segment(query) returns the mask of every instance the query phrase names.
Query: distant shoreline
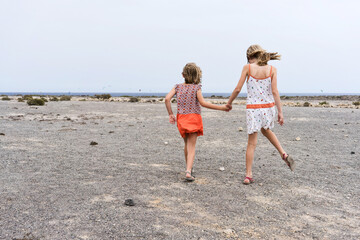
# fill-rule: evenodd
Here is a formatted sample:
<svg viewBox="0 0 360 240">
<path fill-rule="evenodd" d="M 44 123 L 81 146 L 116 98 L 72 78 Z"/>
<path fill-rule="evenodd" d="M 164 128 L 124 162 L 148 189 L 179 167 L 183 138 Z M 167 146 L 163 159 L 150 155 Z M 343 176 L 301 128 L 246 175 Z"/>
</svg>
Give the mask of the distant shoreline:
<svg viewBox="0 0 360 240">
<path fill-rule="evenodd" d="M 0 95 L 13 96 L 29 95 L 46 96 L 61 96 L 65 95 L 83 97 L 90 97 L 94 96 L 98 94 L 109 94 L 113 97 L 142 97 L 146 98 L 153 97 L 159 98 L 160 97 L 165 97 L 167 93 L 161 93 L 131 92 L 116 93 L 106 92 L 0 92 Z M 304 100 L 304 99 L 315 100 L 360 100 L 360 93 L 280 93 L 281 99 Z M 203 96 L 207 98 L 215 98 L 219 99 L 228 98 L 231 94 L 231 92 L 227 93 L 203 93 Z M 240 93 L 238 97 L 241 99 L 246 99 L 246 93 Z"/>
</svg>

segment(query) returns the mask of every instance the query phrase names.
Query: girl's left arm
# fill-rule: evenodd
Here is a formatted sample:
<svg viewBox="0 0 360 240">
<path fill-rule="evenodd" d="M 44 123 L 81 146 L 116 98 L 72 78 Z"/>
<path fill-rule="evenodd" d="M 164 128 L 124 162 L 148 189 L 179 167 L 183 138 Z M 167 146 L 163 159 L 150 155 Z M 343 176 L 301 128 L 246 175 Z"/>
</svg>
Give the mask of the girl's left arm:
<svg viewBox="0 0 360 240">
<path fill-rule="evenodd" d="M 172 111 L 171 104 L 171 100 L 172 98 L 175 94 L 176 92 L 174 87 L 166 96 L 165 99 L 166 110 L 167 109 L 169 116 L 169 121 L 171 124 L 175 124 L 176 120 L 176 119 Z"/>
<path fill-rule="evenodd" d="M 271 81 L 272 92 L 274 97 L 275 104 L 277 108 L 278 112 L 278 123 L 282 126 L 284 123 L 284 118 L 283 116 L 281 102 L 280 97 L 277 86 L 277 70 L 274 66 L 273 68 L 273 71 Z"/>
<path fill-rule="evenodd" d="M 211 109 L 218 110 L 229 111 L 230 109 L 225 105 L 221 105 L 223 106 L 212 104 L 210 103 L 205 101 L 202 94 L 201 90 L 200 88 L 197 92 L 197 98 L 201 106 Z"/>
<path fill-rule="evenodd" d="M 228 101 L 227 105 L 230 109 L 232 103 L 238 95 L 240 92 L 243 86 L 245 81 L 248 74 L 248 65 L 245 65 L 243 68 L 241 76 L 237 85 L 231 95 Z"/>
</svg>

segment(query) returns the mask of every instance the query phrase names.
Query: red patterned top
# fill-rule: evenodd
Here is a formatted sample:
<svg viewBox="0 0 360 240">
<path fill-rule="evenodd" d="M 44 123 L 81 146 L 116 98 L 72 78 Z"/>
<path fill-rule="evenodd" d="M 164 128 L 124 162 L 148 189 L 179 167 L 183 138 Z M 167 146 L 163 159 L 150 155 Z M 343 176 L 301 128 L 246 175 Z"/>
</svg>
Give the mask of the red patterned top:
<svg viewBox="0 0 360 240">
<path fill-rule="evenodd" d="M 177 114 L 201 114 L 201 109 L 200 104 L 197 98 L 197 91 L 201 89 L 201 85 L 199 84 L 176 84 L 175 86 L 175 90 L 177 98 Z"/>
</svg>

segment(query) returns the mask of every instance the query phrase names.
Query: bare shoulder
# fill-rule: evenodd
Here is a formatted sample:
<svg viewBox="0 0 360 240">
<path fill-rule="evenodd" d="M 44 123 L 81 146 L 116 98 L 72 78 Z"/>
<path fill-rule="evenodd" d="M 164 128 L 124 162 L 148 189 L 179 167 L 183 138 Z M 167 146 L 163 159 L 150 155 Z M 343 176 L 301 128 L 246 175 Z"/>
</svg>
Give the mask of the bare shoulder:
<svg viewBox="0 0 360 240">
<path fill-rule="evenodd" d="M 242 71 L 248 73 L 249 68 L 249 64 L 245 64 L 247 65 L 244 65 Z"/>
</svg>

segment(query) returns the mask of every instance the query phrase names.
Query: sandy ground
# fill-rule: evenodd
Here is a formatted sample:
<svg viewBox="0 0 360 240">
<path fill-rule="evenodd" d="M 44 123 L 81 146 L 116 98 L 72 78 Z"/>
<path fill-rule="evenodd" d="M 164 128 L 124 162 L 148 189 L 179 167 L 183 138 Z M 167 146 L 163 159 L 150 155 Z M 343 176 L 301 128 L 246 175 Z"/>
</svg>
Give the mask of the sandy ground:
<svg viewBox="0 0 360 240">
<path fill-rule="evenodd" d="M 175 126 L 169 124 L 164 104 L 155 103 L 83 102 L 50 102 L 41 107 L 29 107 L 24 103 L 0 101 L 0 134 L 0 159 L 0 239 L 360 239 L 360 157 L 360 109 L 284 107 L 286 126 L 275 126 L 275 131 L 287 152 L 293 155 L 297 161 L 296 172 L 290 171 L 270 144 L 263 136 L 259 136 L 253 172 L 256 183 L 248 186 L 243 185 L 245 148 L 247 139 L 245 121 L 245 106 L 235 105 L 231 113 L 203 109 L 205 135 L 198 140 L 195 168 L 196 182 L 190 183 L 184 182 L 183 142 Z M 129 197 L 137 204 L 132 207 L 123 204 Z M 99 145 L 91 146 L 90 141 L 96 141 Z M 244 132 L 238 132 L 238 127 L 244 127 Z"/>
</svg>

